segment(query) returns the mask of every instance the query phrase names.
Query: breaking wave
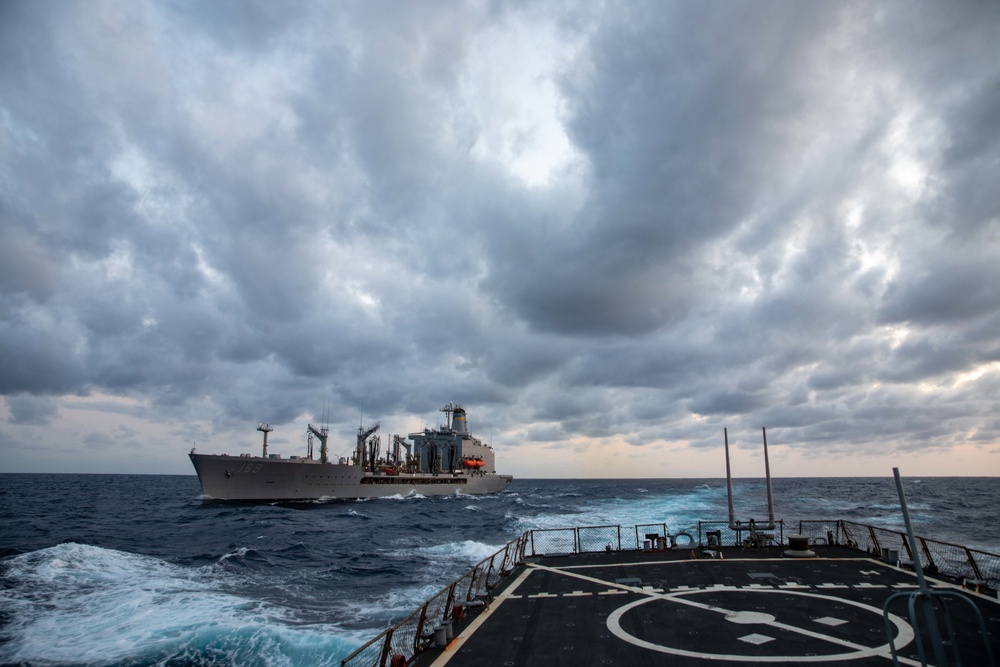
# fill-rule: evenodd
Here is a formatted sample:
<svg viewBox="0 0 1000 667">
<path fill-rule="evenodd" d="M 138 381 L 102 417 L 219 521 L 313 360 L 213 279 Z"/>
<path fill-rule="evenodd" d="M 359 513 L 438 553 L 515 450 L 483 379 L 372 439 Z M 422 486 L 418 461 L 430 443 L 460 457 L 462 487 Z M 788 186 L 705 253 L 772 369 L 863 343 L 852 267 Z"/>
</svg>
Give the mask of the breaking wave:
<svg viewBox="0 0 1000 667">
<path fill-rule="evenodd" d="M 184 568 L 155 558 L 76 543 L 65 543 L 6 559 L 0 566 L 5 585 L 0 594 L 0 606 L 7 620 L 0 655 L 0 663 L 109 665 L 123 663 L 149 665 L 213 664 L 338 665 L 338 658 L 361 640 L 362 635 L 330 624 L 295 624 L 294 615 L 280 605 L 223 591 L 213 568 Z M 223 555 L 222 560 L 247 556 L 245 551 Z"/>
</svg>

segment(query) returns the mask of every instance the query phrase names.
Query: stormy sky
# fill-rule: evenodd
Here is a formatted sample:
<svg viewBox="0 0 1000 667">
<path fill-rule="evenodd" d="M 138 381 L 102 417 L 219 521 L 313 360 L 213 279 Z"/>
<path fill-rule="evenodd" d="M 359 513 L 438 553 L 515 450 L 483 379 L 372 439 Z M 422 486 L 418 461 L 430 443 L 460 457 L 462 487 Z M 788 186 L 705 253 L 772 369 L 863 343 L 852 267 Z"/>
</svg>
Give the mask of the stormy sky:
<svg viewBox="0 0 1000 667">
<path fill-rule="evenodd" d="M 728 426 L 738 476 L 760 475 L 760 429 L 766 425 L 774 475 L 912 475 L 1000 475 L 1000 4 L 979 2 L 279 2 L 0 1 L 0 434 L 0 472 L 193 473 L 186 452 L 259 451 L 258 421 L 272 424 L 271 452 L 305 454 L 305 423 L 330 423 L 332 454 L 349 451 L 359 423 L 381 419 L 384 433 L 404 433 L 440 423 L 448 400 L 466 405 L 472 430 L 496 445 L 499 470 L 525 477 L 723 476 L 722 432 Z"/>
</svg>

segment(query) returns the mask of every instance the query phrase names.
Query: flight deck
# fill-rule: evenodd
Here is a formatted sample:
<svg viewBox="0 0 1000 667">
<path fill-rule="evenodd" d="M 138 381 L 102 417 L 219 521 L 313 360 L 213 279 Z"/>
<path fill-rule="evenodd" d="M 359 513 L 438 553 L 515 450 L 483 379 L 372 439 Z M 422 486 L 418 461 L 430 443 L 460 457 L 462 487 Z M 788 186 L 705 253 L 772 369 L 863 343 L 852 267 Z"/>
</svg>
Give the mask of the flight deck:
<svg viewBox="0 0 1000 667">
<path fill-rule="evenodd" d="M 893 664 L 882 606 L 892 593 L 918 590 L 915 572 L 844 546 L 815 546 L 816 558 L 787 558 L 783 547 L 777 546 L 752 550 L 737 548 L 591 553 L 526 558 L 494 591 L 488 608 L 457 623 L 448 646 L 424 651 L 408 664 L 458 667 L 582 665 L 740 665 L 773 663 L 869 666 Z M 997 654 L 1000 635 L 1000 604 L 994 597 L 963 590 L 984 615 L 988 636 L 985 643 L 973 612 L 961 605 L 947 604 L 962 650 L 963 665 L 989 665 L 988 653 Z M 890 611 L 889 624 L 902 665 L 921 665 L 904 601 Z M 927 577 L 933 589 L 960 590 L 960 583 Z"/>
</svg>

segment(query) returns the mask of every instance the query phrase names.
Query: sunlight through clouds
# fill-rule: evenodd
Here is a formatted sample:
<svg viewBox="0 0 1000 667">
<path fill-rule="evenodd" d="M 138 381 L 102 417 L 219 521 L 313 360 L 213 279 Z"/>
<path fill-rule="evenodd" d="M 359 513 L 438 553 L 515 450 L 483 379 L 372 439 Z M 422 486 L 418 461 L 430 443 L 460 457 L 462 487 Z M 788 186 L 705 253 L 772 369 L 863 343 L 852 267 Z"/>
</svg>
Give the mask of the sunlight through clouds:
<svg viewBox="0 0 1000 667">
<path fill-rule="evenodd" d="M 469 57 L 469 65 L 461 87 L 462 96 L 474 111 L 481 130 L 470 152 L 475 159 L 495 162 L 531 186 L 545 186 L 581 157 L 572 145 L 563 128 L 565 112 L 558 80 L 561 71 L 574 55 L 575 48 L 561 40 L 552 23 L 531 23 L 531 17 L 512 17 L 509 21 L 490 27 L 479 36 Z"/>
</svg>

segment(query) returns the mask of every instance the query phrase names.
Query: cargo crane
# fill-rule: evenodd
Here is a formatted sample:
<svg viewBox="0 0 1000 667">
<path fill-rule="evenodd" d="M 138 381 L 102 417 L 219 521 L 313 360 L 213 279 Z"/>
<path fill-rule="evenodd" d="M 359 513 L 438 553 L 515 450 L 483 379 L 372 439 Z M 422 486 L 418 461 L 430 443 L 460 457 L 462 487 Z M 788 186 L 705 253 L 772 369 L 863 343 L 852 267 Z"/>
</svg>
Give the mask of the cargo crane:
<svg viewBox="0 0 1000 667">
<path fill-rule="evenodd" d="M 320 459 L 323 464 L 328 463 L 328 450 L 327 446 L 328 436 L 328 428 L 324 427 L 320 429 L 316 429 L 312 424 L 308 424 L 308 431 L 320 440 L 321 445 L 320 454 Z M 311 446 L 309 454 L 311 459 Z"/>
</svg>

